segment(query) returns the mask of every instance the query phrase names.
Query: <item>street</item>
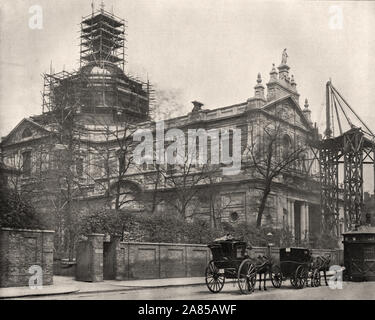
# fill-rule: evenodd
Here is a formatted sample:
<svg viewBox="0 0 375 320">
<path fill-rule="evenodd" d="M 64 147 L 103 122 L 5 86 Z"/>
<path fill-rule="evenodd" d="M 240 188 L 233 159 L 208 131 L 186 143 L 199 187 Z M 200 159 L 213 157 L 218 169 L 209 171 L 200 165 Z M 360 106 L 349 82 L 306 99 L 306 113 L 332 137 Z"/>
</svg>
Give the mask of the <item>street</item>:
<svg viewBox="0 0 375 320">
<path fill-rule="evenodd" d="M 77 293 L 58 295 L 27 297 L 27 299 L 50 300 L 137 300 L 141 299 L 152 300 L 277 300 L 281 299 L 292 300 L 324 300 L 333 299 L 356 300 L 375 299 L 375 282 L 364 282 L 360 283 L 348 282 L 343 282 L 343 288 L 334 290 L 326 286 L 315 288 L 293 289 L 287 281 L 280 289 L 275 289 L 268 283 L 267 291 L 259 291 L 257 288 L 252 294 L 246 295 L 241 294 L 236 283 L 232 282 L 227 282 L 221 293 L 215 294 L 210 293 L 205 285 L 185 286 L 156 288 L 130 289 L 125 289 L 121 291 L 112 292 L 88 293 Z"/>
</svg>

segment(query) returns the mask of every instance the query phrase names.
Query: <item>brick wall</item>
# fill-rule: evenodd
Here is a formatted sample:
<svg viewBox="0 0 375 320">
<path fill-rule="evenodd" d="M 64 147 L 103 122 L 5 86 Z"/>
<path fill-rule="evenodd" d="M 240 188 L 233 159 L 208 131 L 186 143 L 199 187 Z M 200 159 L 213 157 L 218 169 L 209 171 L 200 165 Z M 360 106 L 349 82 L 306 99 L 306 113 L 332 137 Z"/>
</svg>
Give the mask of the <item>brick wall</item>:
<svg viewBox="0 0 375 320">
<path fill-rule="evenodd" d="M 2 228 L 0 231 L 0 287 L 7 287 L 28 286 L 31 275 L 28 271 L 31 265 L 37 265 L 41 267 L 43 272 L 43 285 L 51 285 L 53 282 L 53 251 L 54 245 L 53 243 L 54 231 L 40 230 L 32 230 L 18 229 Z"/>
</svg>

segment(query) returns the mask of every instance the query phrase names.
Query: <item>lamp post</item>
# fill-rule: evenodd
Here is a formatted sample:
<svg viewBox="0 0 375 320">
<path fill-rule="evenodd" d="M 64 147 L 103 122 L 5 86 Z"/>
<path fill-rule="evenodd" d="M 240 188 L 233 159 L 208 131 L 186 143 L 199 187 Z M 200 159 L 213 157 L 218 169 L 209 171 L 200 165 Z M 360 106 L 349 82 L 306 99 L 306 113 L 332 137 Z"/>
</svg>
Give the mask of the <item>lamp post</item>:
<svg viewBox="0 0 375 320">
<path fill-rule="evenodd" d="M 271 246 L 275 245 L 271 242 L 273 234 L 270 232 L 267 233 L 268 245 L 267 243 L 268 256 L 271 257 Z"/>
</svg>

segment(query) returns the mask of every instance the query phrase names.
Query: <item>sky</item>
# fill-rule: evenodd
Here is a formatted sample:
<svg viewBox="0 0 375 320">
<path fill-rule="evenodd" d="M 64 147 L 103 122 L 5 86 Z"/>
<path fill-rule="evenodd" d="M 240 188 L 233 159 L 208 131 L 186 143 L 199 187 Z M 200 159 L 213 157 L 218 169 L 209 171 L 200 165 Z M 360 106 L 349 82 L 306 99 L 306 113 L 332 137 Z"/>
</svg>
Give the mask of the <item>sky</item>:
<svg viewBox="0 0 375 320">
<path fill-rule="evenodd" d="M 146 80 L 147 76 L 157 89 L 178 92 L 177 98 L 183 112 L 190 112 L 192 100 L 202 101 L 208 109 L 239 103 L 253 96 L 258 72 L 262 73 L 263 83 L 268 81 L 272 64 L 280 65 L 282 49 L 287 48 L 290 73 L 294 75 L 301 103 L 308 97 L 313 119 L 324 130 L 325 83 L 331 78 L 334 85 L 374 132 L 375 130 L 375 75 L 375 37 L 370 35 L 375 26 L 375 1 L 269 1 L 227 0 L 105 0 L 105 9 L 127 20 L 128 46 L 126 71 Z M 0 136 L 4 136 L 23 118 L 41 112 L 42 73 L 48 71 L 52 62 L 53 69 L 57 72 L 64 69 L 70 71 L 78 68 L 79 52 L 79 24 L 82 17 L 91 13 L 91 0 L 0 0 Z M 43 11 L 43 29 L 31 29 L 28 22 L 33 14 L 28 12 L 32 5 L 39 5 Z M 94 8 L 99 8 L 100 0 L 94 0 Z"/>
</svg>

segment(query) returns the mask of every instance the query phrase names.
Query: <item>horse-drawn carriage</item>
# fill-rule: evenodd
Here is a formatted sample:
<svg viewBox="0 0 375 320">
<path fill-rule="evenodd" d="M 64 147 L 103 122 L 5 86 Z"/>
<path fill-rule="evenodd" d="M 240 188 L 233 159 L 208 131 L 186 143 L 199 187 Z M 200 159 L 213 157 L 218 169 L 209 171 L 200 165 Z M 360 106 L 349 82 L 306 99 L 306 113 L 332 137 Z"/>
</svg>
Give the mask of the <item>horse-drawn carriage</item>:
<svg viewBox="0 0 375 320">
<path fill-rule="evenodd" d="M 291 283 L 294 288 L 300 289 L 304 287 L 307 283 L 313 260 L 312 259 L 312 255 L 310 250 L 305 248 L 280 248 L 280 269 L 282 280 L 289 278 Z M 282 282 L 280 281 L 280 287 Z"/>
<path fill-rule="evenodd" d="M 260 285 L 261 283 L 261 275 L 264 274 L 264 282 L 268 274 L 274 287 L 278 287 L 281 286 L 279 274 L 274 272 L 272 260 L 270 257 L 264 256 L 254 259 L 250 258 L 246 251 L 247 249 L 251 250 L 251 246 L 248 246 L 246 242 L 230 238 L 222 238 L 208 245 L 211 250 L 213 258 L 209 263 L 206 269 L 205 275 L 206 277 L 206 284 L 209 290 L 214 293 L 217 293 L 221 291 L 225 283 L 225 279 L 236 279 L 241 293 L 247 294 L 253 292 L 256 282 L 257 273 L 260 275 Z"/>
<path fill-rule="evenodd" d="M 287 278 L 289 278 L 292 286 L 298 289 L 304 288 L 304 287 L 309 285 L 309 279 L 311 287 L 318 287 L 321 283 L 321 276 L 320 272 L 323 271 L 326 285 L 328 285 L 326 277 L 326 272 L 329 268 L 330 262 L 330 256 L 317 256 L 314 260 L 311 250 L 304 248 L 280 248 L 280 262 L 281 282 Z"/>
<path fill-rule="evenodd" d="M 309 279 L 312 287 L 320 286 L 320 271 L 324 271 L 324 276 L 327 285 L 326 272 L 329 268 L 330 258 L 320 256 L 313 260 L 311 250 L 304 248 L 280 248 L 280 265 L 274 264 L 269 251 L 267 256 L 260 256 L 254 259 L 247 254 L 246 250 L 252 248 L 246 242 L 229 238 L 223 238 L 215 241 L 207 246 L 211 249 L 213 258 L 209 263 L 205 271 L 206 280 L 206 284 L 209 290 L 214 293 L 218 293 L 223 289 L 226 279 L 236 279 L 238 283 L 241 293 L 249 293 L 253 292 L 257 278 L 257 274 L 260 274 L 259 283 L 259 289 L 261 289 L 262 273 L 264 276 L 264 290 L 266 290 L 266 278 L 268 275 L 274 288 L 280 288 L 284 280 L 289 278 L 293 287 L 300 289 L 308 285 Z"/>
<path fill-rule="evenodd" d="M 214 293 L 220 292 L 224 286 L 226 279 L 236 279 L 241 293 L 251 293 L 254 288 L 256 280 L 256 271 L 255 266 L 250 259 L 246 252 L 247 247 L 247 243 L 243 241 L 232 239 L 225 239 L 216 241 L 208 245 L 212 253 L 213 259 L 209 263 L 206 269 L 205 275 L 206 279 L 206 284 L 209 290 Z"/>
</svg>

